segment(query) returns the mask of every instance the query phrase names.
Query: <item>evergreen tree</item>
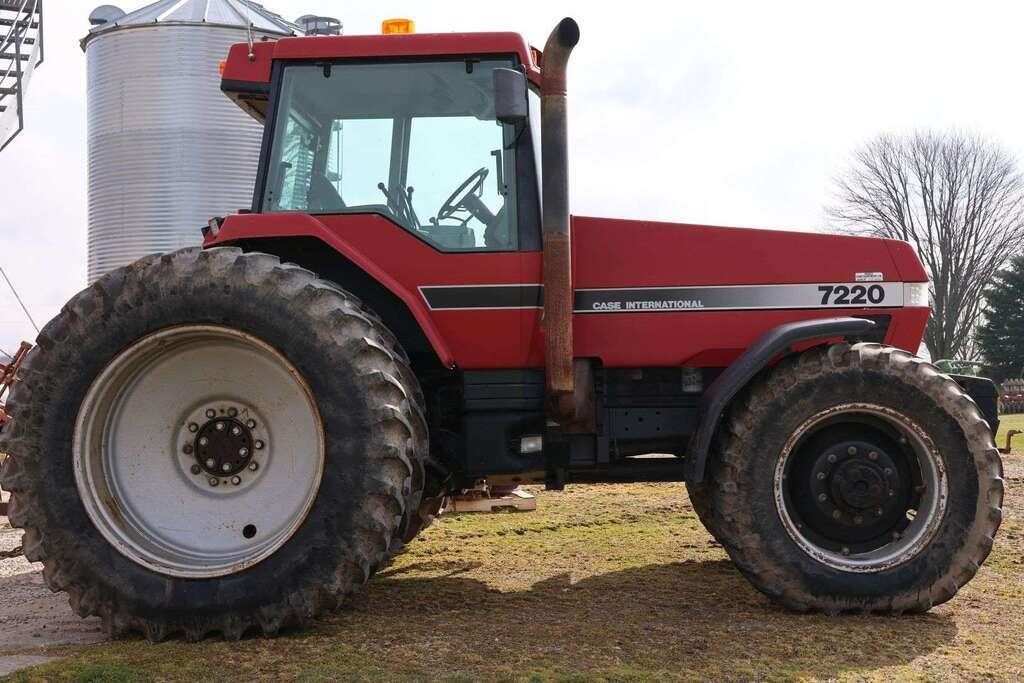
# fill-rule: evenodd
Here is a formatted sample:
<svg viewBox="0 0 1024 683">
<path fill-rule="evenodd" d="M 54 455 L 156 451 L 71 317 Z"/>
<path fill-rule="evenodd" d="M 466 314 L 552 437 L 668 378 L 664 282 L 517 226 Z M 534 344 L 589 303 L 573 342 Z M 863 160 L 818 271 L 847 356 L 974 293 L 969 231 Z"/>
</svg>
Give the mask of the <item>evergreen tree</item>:
<svg viewBox="0 0 1024 683">
<path fill-rule="evenodd" d="M 1013 257 L 1007 268 L 997 272 L 985 291 L 984 323 L 977 329 L 977 341 L 985 359 L 992 367 L 990 373 L 993 378 L 999 380 L 1024 376 L 1024 254 Z"/>
</svg>

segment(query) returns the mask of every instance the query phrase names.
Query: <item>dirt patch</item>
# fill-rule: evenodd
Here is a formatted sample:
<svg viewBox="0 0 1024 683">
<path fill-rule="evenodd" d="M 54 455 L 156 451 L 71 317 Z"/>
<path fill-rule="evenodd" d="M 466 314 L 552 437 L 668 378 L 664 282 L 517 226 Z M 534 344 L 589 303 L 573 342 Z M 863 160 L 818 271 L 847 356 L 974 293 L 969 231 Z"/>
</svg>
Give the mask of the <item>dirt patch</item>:
<svg viewBox="0 0 1024 683">
<path fill-rule="evenodd" d="M 58 645 L 95 643 L 104 639 L 98 619 L 80 620 L 69 608 L 66 595 L 52 593 L 46 588 L 41 573 L 42 565 L 30 563 L 22 556 L 0 560 L 0 655 L 29 655 L 40 648 Z M 10 528 L 6 517 L 0 517 L 0 555 L 20 545 L 22 532 Z"/>
</svg>

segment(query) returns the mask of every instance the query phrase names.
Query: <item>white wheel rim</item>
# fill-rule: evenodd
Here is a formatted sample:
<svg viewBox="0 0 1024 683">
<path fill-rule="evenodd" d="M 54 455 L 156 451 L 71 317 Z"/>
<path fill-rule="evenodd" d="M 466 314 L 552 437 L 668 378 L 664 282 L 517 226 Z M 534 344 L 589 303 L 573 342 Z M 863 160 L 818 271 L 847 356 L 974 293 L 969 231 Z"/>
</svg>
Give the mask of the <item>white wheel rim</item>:
<svg viewBox="0 0 1024 683">
<path fill-rule="evenodd" d="M 324 432 L 313 395 L 299 372 L 276 350 L 247 333 L 221 326 L 193 325 L 168 328 L 144 337 L 116 356 L 91 385 L 77 416 L 73 445 L 73 462 L 77 488 L 87 513 L 98 530 L 121 554 L 149 569 L 165 575 L 190 578 L 208 578 L 236 573 L 270 557 L 300 528 L 317 496 L 324 467 Z M 199 438 L 208 434 L 203 451 L 217 446 L 217 477 L 208 468 L 211 458 L 198 459 Z M 227 465 L 244 467 L 239 472 L 223 473 Z M 234 431 L 233 442 L 220 437 Z"/>
</svg>

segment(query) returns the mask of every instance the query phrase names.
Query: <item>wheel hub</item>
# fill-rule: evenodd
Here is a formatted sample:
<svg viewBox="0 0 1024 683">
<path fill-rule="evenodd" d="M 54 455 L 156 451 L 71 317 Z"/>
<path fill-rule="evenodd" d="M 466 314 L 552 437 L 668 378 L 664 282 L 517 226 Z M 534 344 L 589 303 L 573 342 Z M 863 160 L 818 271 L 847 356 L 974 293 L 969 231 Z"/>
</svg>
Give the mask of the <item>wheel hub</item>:
<svg viewBox="0 0 1024 683">
<path fill-rule="evenodd" d="M 891 517 L 900 500 L 897 495 L 903 488 L 899 469 L 891 456 L 877 444 L 857 441 L 837 444 L 819 455 L 811 472 L 811 488 L 814 494 L 815 505 L 824 516 L 843 526 L 861 526 L 866 522 Z"/>
<path fill-rule="evenodd" d="M 243 422 L 231 417 L 226 418 L 216 416 L 198 428 L 193 447 L 196 462 L 207 473 L 214 476 L 232 476 L 244 470 L 252 460 L 255 440 L 250 429 Z"/>
</svg>

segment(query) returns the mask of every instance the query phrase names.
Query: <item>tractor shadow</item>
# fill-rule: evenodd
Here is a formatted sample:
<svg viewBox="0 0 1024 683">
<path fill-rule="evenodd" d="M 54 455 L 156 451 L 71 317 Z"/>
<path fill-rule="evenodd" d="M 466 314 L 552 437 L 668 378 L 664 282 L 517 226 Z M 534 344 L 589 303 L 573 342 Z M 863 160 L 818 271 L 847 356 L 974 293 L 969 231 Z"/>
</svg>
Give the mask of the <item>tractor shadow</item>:
<svg viewBox="0 0 1024 683">
<path fill-rule="evenodd" d="M 934 613 L 900 617 L 882 616 L 794 614 L 773 605 L 747 583 L 727 559 L 660 564 L 602 574 L 573 583 L 566 574 L 554 575 L 521 592 L 499 592 L 482 581 L 464 575 L 476 569 L 476 563 L 420 563 L 383 572 L 350 608 L 327 619 L 319 633 L 373 648 L 374 639 L 384 637 L 392 651 L 415 650 L 424 642 L 441 643 L 450 656 L 439 675 L 459 674 L 461 659 L 472 670 L 472 661 L 489 660 L 523 676 L 533 671 L 627 672 L 631 675 L 682 675 L 700 678 L 761 678 L 768 676 L 832 678 L 852 669 L 865 676 L 873 669 L 903 665 L 952 641 L 958 632 L 952 617 Z M 441 576 L 421 576 L 425 572 L 439 572 Z"/>
</svg>

